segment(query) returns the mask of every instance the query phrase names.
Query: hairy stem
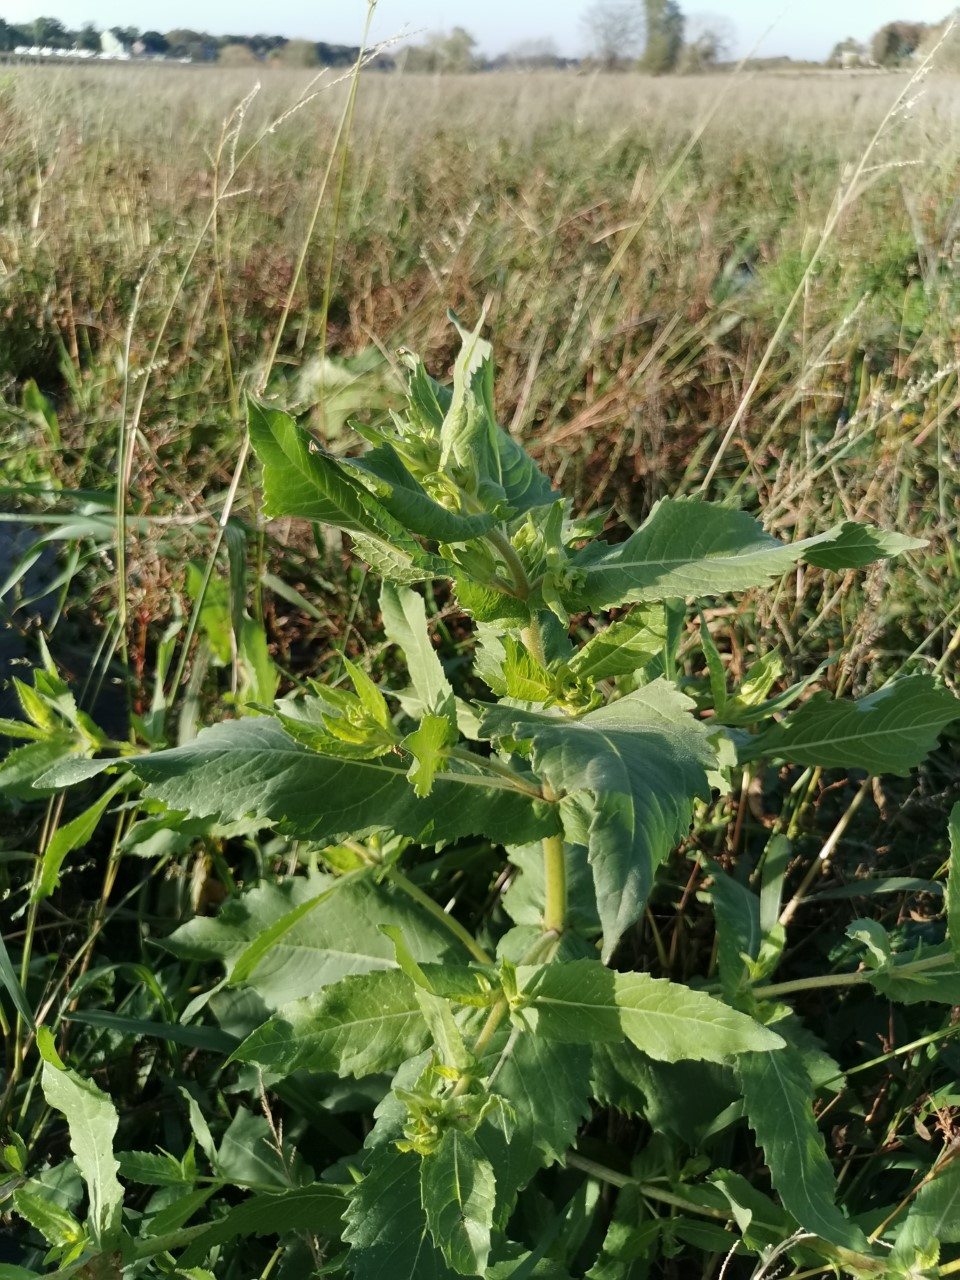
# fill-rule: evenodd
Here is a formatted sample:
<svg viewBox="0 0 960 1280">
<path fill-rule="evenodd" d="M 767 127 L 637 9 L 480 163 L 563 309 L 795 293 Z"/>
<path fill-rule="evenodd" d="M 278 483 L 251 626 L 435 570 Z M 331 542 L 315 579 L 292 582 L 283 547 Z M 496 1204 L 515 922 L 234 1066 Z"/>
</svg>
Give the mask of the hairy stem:
<svg viewBox="0 0 960 1280">
<path fill-rule="evenodd" d="M 514 584 L 515 594 L 520 600 L 526 600 L 530 593 L 530 584 L 525 570 L 520 558 L 507 537 L 500 529 L 494 529 L 485 535 L 487 540 L 496 550 L 504 562 L 509 571 Z"/>
</svg>

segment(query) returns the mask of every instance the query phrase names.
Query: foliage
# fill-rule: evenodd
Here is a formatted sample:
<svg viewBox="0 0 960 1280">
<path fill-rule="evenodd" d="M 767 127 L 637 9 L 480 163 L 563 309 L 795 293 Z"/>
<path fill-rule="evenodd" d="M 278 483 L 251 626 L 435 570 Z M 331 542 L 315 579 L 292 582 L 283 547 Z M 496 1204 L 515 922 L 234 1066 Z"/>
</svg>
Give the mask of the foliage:
<svg viewBox="0 0 960 1280">
<path fill-rule="evenodd" d="M 283 1102 L 312 1097 L 302 1119 L 343 1142 L 337 1159 L 240 1106 L 217 1140 L 194 1094 L 185 1095 L 194 1137 L 181 1152 L 117 1150 L 118 1108 L 90 1077 L 65 1068 L 46 1027 L 36 1029 L 46 1103 L 64 1118 L 86 1201 L 59 1198 L 19 1139 L 6 1147 L 17 1215 L 43 1238 L 64 1276 L 113 1268 L 144 1275 L 214 1267 L 236 1241 L 268 1233 L 296 1247 L 298 1232 L 325 1275 L 496 1278 L 541 1255 L 529 1217 L 556 1164 L 623 1189 L 607 1236 L 571 1238 L 553 1260 L 568 1275 L 582 1251 L 592 1275 L 668 1257 L 680 1240 L 711 1253 L 731 1248 L 764 1257 L 771 1245 L 859 1276 L 884 1273 L 891 1243 L 906 1269 L 931 1255 L 931 1230 L 949 1247 L 946 1180 L 908 1207 L 843 1204 L 812 1098 L 834 1066 L 784 998 L 842 983 L 904 1002 L 956 998 L 956 869 L 947 880 L 949 943 L 933 947 L 892 939 L 877 922 L 850 928 L 850 940 L 867 948 L 861 967 L 771 983 L 784 955 L 783 864 L 771 847 L 759 893 L 711 866 L 719 967 L 679 980 L 632 964 L 630 945 L 698 811 L 758 759 L 895 773 L 919 765 L 960 712 L 960 702 L 929 674 L 917 673 L 858 699 L 805 695 L 809 680 L 769 697 L 778 668 L 770 662 L 731 691 L 701 612 L 713 715 L 679 686 L 676 651 L 687 607 L 770 584 L 787 572 L 846 574 L 921 546 L 918 540 L 853 522 L 786 544 L 734 507 L 668 498 L 621 544 L 579 519 L 495 416 L 491 349 L 478 330 L 462 330 L 450 388 L 407 352 L 407 407 L 376 426 L 358 424 L 367 452 L 335 455 L 277 406 L 250 399 L 247 429 L 263 468 L 264 511 L 342 529 L 379 575 L 382 626 L 409 685 L 375 681 L 363 664 L 341 657 L 346 684 L 319 680 L 274 701 L 266 681 L 238 715 L 177 746 L 136 755 L 88 721 L 51 668 L 17 687 L 25 720 L 2 726 L 27 741 L 0 769 L 10 789 L 55 791 L 109 772 L 117 777 L 75 836 L 83 840 L 120 788 L 129 788 L 150 832 L 271 831 L 296 843 L 311 872 L 241 893 L 214 919 L 185 923 L 164 944 L 178 957 L 213 960 L 223 976 L 174 1012 L 168 979 L 150 977 L 160 1018 L 146 1021 L 134 1011 L 72 1013 L 73 1020 L 117 1033 L 146 1030 L 211 1054 L 224 1081 L 257 1078 Z M 712 1130 L 754 1134 L 779 1204 L 706 1155 L 684 1164 L 665 1135 L 686 1132 L 679 1108 L 738 1081 L 743 1104 L 715 1113 Z M 410 878 L 418 865 L 460 864 L 478 840 L 495 873 L 521 877 L 502 914 L 473 933 Z M 419 582 L 446 589 L 477 628 L 474 672 L 453 682 L 435 650 Z M 606 1106 L 643 1118 L 655 1133 L 628 1175 L 597 1161 L 590 1110 Z M 325 1095 L 378 1099 L 363 1146 L 325 1110 Z M 66 827 L 38 882 L 49 892 L 76 840 Z M 7 965 L 0 972 L 19 1017 L 34 1018 L 21 981 Z M 652 1216 L 639 1236 L 620 1228 L 663 1201 L 684 1217 Z M 230 1208 L 210 1196 L 233 1183 L 250 1193 Z M 665 1067 L 676 1072 L 674 1106 L 662 1095 Z M 595 631 L 584 641 L 570 619 L 588 613 Z M 952 865 L 959 856 L 960 807 L 951 822 Z M 117 1179 L 156 1190 L 134 1202 Z"/>
<path fill-rule="evenodd" d="M 674 70 L 679 61 L 684 42 L 685 18 L 676 0 L 645 0 L 646 22 L 646 43 L 642 65 L 655 74 L 663 74 Z"/>
</svg>

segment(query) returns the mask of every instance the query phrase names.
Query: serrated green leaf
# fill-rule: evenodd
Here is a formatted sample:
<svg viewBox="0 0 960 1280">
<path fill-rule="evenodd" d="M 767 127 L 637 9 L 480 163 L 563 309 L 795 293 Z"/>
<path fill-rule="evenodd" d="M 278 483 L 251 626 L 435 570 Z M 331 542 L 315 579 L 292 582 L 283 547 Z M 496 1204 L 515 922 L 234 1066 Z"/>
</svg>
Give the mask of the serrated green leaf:
<svg viewBox="0 0 960 1280">
<path fill-rule="evenodd" d="M 514 637 L 508 634 L 504 639 L 505 656 L 502 671 L 507 695 L 518 700 L 533 702 L 545 702 L 551 697 L 554 683 L 550 674 Z"/>
<path fill-rule="evenodd" d="M 54 736 L 40 741 L 30 742 L 9 752 L 0 763 L 0 795 L 25 797 L 37 799 L 36 789 L 49 789 L 50 784 L 43 778 L 59 764 L 73 764 L 82 745 L 77 738 L 62 731 L 57 731 Z"/>
<path fill-rule="evenodd" d="M 515 1206 L 518 1193 L 530 1183 L 540 1168 L 561 1160 L 573 1144 L 580 1126 L 590 1114 L 590 1050 L 585 1046 L 560 1043 L 526 1030 L 516 1035 L 507 1027 L 496 1037 L 482 1066 L 486 1073 L 496 1072 L 489 1087 L 511 1107 L 512 1129 L 508 1132 L 488 1116 L 477 1130 L 476 1140 L 495 1171 L 497 1200 L 496 1221 L 504 1228 Z"/>
<path fill-rule="evenodd" d="M 421 1200 L 430 1232 L 449 1265 L 461 1275 L 484 1276 L 490 1251 L 496 1192 L 493 1169 L 474 1139 L 455 1128 L 448 1128 L 444 1132 L 435 1151 L 421 1160 Z"/>
<path fill-rule="evenodd" d="M 13 1196 L 13 1204 L 16 1212 L 40 1233 L 49 1245 L 62 1248 L 74 1244 L 83 1238 L 82 1229 L 70 1213 L 53 1199 L 42 1185 L 35 1180 L 15 1189 Z"/>
<path fill-rule="evenodd" d="M 614 547 L 595 542 L 572 560 L 582 577 L 569 593 L 571 608 L 600 610 L 627 603 L 692 597 L 703 598 L 764 585 L 802 560 L 830 569 L 856 568 L 925 544 L 915 539 L 849 522 L 795 544 L 784 544 L 767 534 L 754 518 L 743 512 L 691 498 L 660 500 L 642 526 L 624 543 Z"/>
<path fill-rule="evenodd" d="M 312 752 L 292 739 L 275 720 L 262 717 L 222 723 L 204 731 L 184 746 L 134 759 L 129 766 L 147 784 L 146 795 L 193 817 L 219 815 L 225 822 L 252 815 L 292 836 L 332 842 L 386 827 L 429 844 L 473 833 L 500 842 L 537 839 L 556 830 L 559 822 L 555 807 L 515 789 L 510 783 L 458 762 L 457 767 L 437 776 L 429 798 L 417 798 L 401 764 L 390 757 L 371 761 L 342 760 Z"/>
<path fill-rule="evenodd" d="M 454 694 L 429 635 L 424 600 L 417 592 L 385 582 L 381 589 L 380 605 L 384 629 L 389 640 L 398 646 L 403 654 L 414 690 L 424 711 L 429 714 L 446 716 L 456 726 Z"/>
<path fill-rule="evenodd" d="M 429 1037 L 412 981 L 399 970 L 393 969 L 345 978 L 313 995 L 283 1006 L 278 1013 L 249 1036 L 232 1055 L 237 1060 L 254 1062 L 269 1070 L 288 1074 L 301 1069 L 317 1072 L 331 1071 L 343 1075 L 362 1076 L 394 1068 L 423 1049 Z"/>
<path fill-rule="evenodd" d="M 663 652 L 667 637 L 666 618 L 662 606 L 637 607 L 625 618 L 612 623 L 592 637 L 572 658 L 569 665 L 573 674 L 598 681 L 631 674 L 642 669 Z"/>
<path fill-rule="evenodd" d="M 747 748 L 746 758 L 780 758 L 796 764 L 849 769 L 863 769 L 874 775 L 887 774 L 903 776 L 920 763 L 936 745 L 940 734 L 948 724 L 960 718 L 960 700 L 931 676 L 920 674 L 900 679 L 857 701 L 837 700 L 825 692 L 813 696 L 808 702 L 757 737 Z"/>
<path fill-rule="evenodd" d="M 414 757 L 407 775 L 419 797 L 430 796 L 437 773 L 445 767 L 448 758 L 446 749 L 452 734 L 449 720 L 442 716 L 425 715 L 417 729 L 403 740 L 402 746 Z"/>
<path fill-rule="evenodd" d="M 420 1157 L 388 1145 L 370 1152 L 368 1173 L 350 1193 L 343 1239 L 351 1245 L 349 1264 L 354 1280 L 451 1280 L 456 1277 L 431 1239 L 421 1201 L 420 1178 Z"/>
<path fill-rule="evenodd" d="M 691 717 L 692 702 L 665 681 L 658 680 L 614 703 L 574 719 L 560 713 L 535 712 L 504 706 L 488 708 L 482 719 L 483 736 L 530 741 L 535 769 L 563 799 L 560 807 L 568 840 L 588 848 L 603 931 L 603 958 L 608 960 L 624 931 L 640 917 L 651 890 L 656 869 L 689 825 L 695 797 L 709 798 L 708 770 L 716 763 L 707 730 Z"/>
<path fill-rule="evenodd" d="M 342 469 L 336 459 L 324 452 L 311 435 L 283 411 L 267 407 L 250 398 L 248 402 L 248 427 L 252 445 L 263 467 L 264 513 L 269 516 L 293 516 L 336 527 L 391 543 L 394 539 L 403 547 L 414 540 L 373 496 Z"/>
<path fill-rule="evenodd" d="M 47 1104 L 65 1116 L 70 1136 L 70 1146 L 89 1196 L 88 1227 L 95 1244 L 107 1249 L 119 1231 L 124 1191 L 117 1179 L 118 1163 L 113 1151 L 113 1141 L 118 1125 L 118 1114 L 110 1098 L 92 1083 L 60 1065 L 50 1038 L 38 1033 L 37 1043 L 43 1057 L 41 1084 Z"/>
<path fill-rule="evenodd" d="M 945 891 L 945 903 L 948 937 L 951 943 L 955 957 L 960 963 L 960 802 L 952 807 L 949 819 L 949 833 L 950 851 L 948 875 Z"/>
<path fill-rule="evenodd" d="M 170 1155 L 136 1151 L 123 1151 L 117 1155 L 119 1173 L 122 1178 L 142 1185 L 159 1186 L 181 1186 L 188 1185 L 189 1181 L 179 1161 Z"/>
<path fill-rule="evenodd" d="M 227 900 L 216 917 L 195 917 L 164 940 L 164 946 L 183 958 L 220 962 L 230 980 L 236 982 L 236 967 L 265 934 L 272 934 L 271 945 L 244 979 L 272 1011 L 350 975 L 394 967 L 394 950 L 380 926 L 390 925 L 401 928 L 406 944 L 419 963 L 462 958 L 449 933 L 386 882 L 378 884 L 371 879 L 337 879 L 314 872 L 278 883 L 265 881 L 238 897 Z"/>
<path fill-rule="evenodd" d="M 404 528 L 431 541 L 455 544 L 466 542 L 489 531 L 495 523 L 494 517 L 489 513 L 466 514 L 450 510 L 435 501 L 407 469 L 391 444 L 385 443 L 360 458 L 339 458 L 338 464 L 368 489 L 382 505 Z"/>
<path fill-rule="evenodd" d="M 253 1195 L 231 1208 L 225 1215 L 194 1238 L 180 1259 L 180 1266 L 190 1267 L 202 1261 L 211 1249 L 237 1238 L 256 1236 L 280 1237 L 294 1231 L 308 1232 L 337 1241 L 341 1228 L 341 1220 L 346 1201 L 343 1189 L 323 1182 L 276 1192 Z"/>
<path fill-rule="evenodd" d="M 703 992 L 641 973 L 615 973 L 597 961 L 585 960 L 550 964 L 528 976 L 524 989 L 525 1003 L 537 1011 L 537 1033 L 565 1043 L 590 1044 L 627 1038 L 652 1059 L 669 1062 L 684 1060 L 723 1062 L 738 1054 L 782 1049 L 783 1039 L 760 1024 Z"/>
<path fill-rule="evenodd" d="M 848 1221 L 836 1204 L 836 1181 L 812 1108 L 813 1086 L 799 1056 L 791 1047 L 776 1053 L 748 1053 L 737 1062 L 749 1122 L 764 1153 L 774 1187 L 784 1206 L 804 1229 L 831 1243 L 857 1251 L 866 1251 L 867 1242 L 861 1230 Z"/>
<path fill-rule="evenodd" d="M 935 1003 L 954 1005 L 960 1004 L 960 966 L 950 942 L 922 948 L 913 953 L 899 954 L 892 958 L 892 962 L 877 970 L 868 970 L 865 975 L 870 985 L 889 1000 L 909 1005 Z M 936 967 L 911 972 L 911 965 L 918 961 L 931 961 L 942 960 Z"/>
<path fill-rule="evenodd" d="M 352 538 L 356 554 L 367 562 L 373 572 L 385 580 L 403 585 L 413 585 L 418 583 L 453 577 L 457 566 L 444 558 L 412 546 L 394 546 L 359 533 L 353 533 Z"/>
<path fill-rule="evenodd" d="M 928 1249 L 934 1241 L 939 1245 L 960 1243 L 960 1161 L 954 1160 L 922 1186 L 910 1205 L 906 1218 L 898 1232 L 893 1257 L 897 1259 L 910 1259 L 915 1252 Z"/>
</svg>

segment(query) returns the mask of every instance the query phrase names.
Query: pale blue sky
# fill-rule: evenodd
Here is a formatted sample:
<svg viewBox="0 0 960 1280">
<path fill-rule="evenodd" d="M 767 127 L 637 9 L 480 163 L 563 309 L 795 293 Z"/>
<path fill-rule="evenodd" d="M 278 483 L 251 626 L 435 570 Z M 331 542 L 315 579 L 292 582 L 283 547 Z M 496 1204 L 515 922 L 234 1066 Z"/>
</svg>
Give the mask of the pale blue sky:
<svg viewBox="0 0 960 1280">
<path fill-rule="evenodd" d="M 88 19 L 102 26 L 135 24 L 145 29 L 167 30 L 179 26 L 246 34 L 262 31 L 352 44 L 359 41 L 367 0 L 231 0 L 230 4 L 209 0 L 8 0 L 2 4 L 2 17 L 13 23 L 48 14 L 75 28 Z M 886 21 L 903 19 L 937 22 L 951 9 L 950 0 L 685 0 L 681 6 L 690 14 L 708 11 L 725 15 L 735 27 L 743 53 L 781 13 L 785 14 L 762 50 L 769 55 L 786 53 L 794 57 L 824 57 L 836 41 L 850 35 L 864 39 Z M 549 34 L 566 55 L 585 51 L 580 17 L 591 0 L 447 0 L 379 0 L 374 34 L 384 36 L 417 29 L 447 29 L 459 23 L 475 34 L 484 53 L 496 54 L 524 40 Z"/>
</svg>

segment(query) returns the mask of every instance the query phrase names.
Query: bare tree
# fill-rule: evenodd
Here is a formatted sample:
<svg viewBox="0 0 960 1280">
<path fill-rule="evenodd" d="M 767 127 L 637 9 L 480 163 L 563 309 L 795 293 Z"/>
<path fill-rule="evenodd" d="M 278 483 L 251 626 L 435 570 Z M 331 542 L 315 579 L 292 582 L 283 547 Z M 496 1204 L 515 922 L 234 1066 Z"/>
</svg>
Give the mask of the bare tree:
<svg viewBox="0 0 960 1280">
<path fill-rule="evenodd" d="M 645 30 L 644 11 L 638 0 L 595 0 L 582 16 L 581 23 L 588 38 L 593 55 L 605 69 L 616 69 L 637 58 L 644 47 Z"/>
<path fill-rule="evenodd" d="M 681 62 L 681 69 L 686 72 L 704 71 L 731 58 L 737 42 L 736 29 L 731 21 L 721 14 L 713 13 L 697 13 L 688 17 L 686 27 L 686 41 Z"/>
</svg>

